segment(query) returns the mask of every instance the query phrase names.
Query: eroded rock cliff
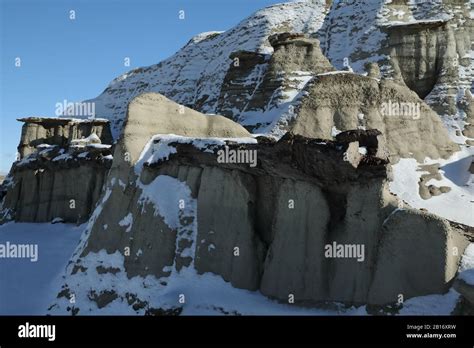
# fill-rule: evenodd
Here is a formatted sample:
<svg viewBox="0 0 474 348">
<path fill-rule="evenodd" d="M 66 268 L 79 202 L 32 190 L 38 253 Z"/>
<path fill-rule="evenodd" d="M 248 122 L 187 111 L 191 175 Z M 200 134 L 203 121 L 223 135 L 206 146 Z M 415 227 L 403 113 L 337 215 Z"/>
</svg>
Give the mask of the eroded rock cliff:
<svg viewBox="0 0 474 348">
<path fill-rule="evenodd" d="M 27 222 L 47 222 L 57 219 L 68 222 L 83 222 L 88 220 L 102 191 L 102 187 L 112 162 L 112 140 L 108 120 L 77 120 L 57 118 L 26 118 L 19 120 L 24 122 L 19 148 L 20 159 L 14 163 L 7 178 L 0 187 L 0 224 L 11 220 Z"/>
<path fill-rule="evenodd" d="M 177 299 L 186 281 L 213 272 L 236 287 L 259 291 L 268 296 L 286 302 L 291 295 L 299 305 L 312 305 L 327 301 L 382 304 L 396 302 L 400 293 L 407 297 L 445 291 L 456 272 L 458 261 L 467 243 L 457 227 L 428 213 L 411 209 L 388 192 L 387 183 L 390 177 L 390 168 L 380 132 L 359 130 L 339 134 L 337 141 L 312 139 L 289 133 L 277 142 L 268 138 L 250 138 L 242 127 L 218 115 L 214 122 L 229 122 L 224 133 L 213 125 L 190 130 L 194 137 L 159 135 L 179 118 L 179 106 L 160 96 L 146 95 L 131 103 L 123 136 L 115 148 L 114 161 L 103 194 L 71 263 L 58 299 L 51 308 L 52 313 L 84 314 L 113 302 L 124 304 L 124 312 L 144 313 L 152 309 L 180 311 L 184 304 Z M 219 161 L 219 151 L 257 151 L 256 166 L 231 160 Z M 167 110 L 165 124 L 147 117 L 149 110 Z M 353 255 L 342 257 L 335 251 L 328 254 L 328 246 L 351 248 Z M 406 232 L 413 246 L 408 248 L 399 230 Z M 184 109 L 189 121 L 200 116 L 193 111 Z M 415 264 L 431 266 L 424 269 L 425 277 L 418 277 L 421 268 Z M 139 289 L 134 285 L 150 281 L 149 286 Z M 143 125 L 137 138 L 135 125 L 139 123 Z M 397 271 L 397 282 L 388 280 Z M 75 297 L 75 304 L 69 302 L 72 293 Z M 439 250 L 443 253 L 432 253 L 427 250 Z"/>
</svg>

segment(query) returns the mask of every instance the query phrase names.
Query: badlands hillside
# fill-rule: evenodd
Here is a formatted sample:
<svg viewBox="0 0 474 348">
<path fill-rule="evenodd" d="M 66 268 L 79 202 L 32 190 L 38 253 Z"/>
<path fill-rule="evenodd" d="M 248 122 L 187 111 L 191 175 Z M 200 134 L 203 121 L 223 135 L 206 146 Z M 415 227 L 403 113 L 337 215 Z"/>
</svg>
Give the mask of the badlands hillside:
<svg viewBox="0 0 474 348">
<path fill-rule="evenodd" d="M 71 242 L 76 251 L 52 262 L 62 275 L 50 283 L 41 302 L 40 313 L 81 315 L 106 314 L 172 315 L 179 314 L 361 314 L 474 314 L 474 103 L 473 4 L 468 0 L 419 1 L 409 0 L 303 0 L 263 8 L 224 33 L 212 31 L 195 36 L 173 56 L 157 64 L 136 69 L 114 79 L 100 96 L 84 103 L 95 103 L 96 118 L 85 118 L 75 114 L 59 118 L 25 117 L 19 144 L 20 157 L 0 187 L 0 238 L 25 235 L 18 226 L 34 226 L 37 231 L 64 229 L 65 235 L 78 228 L 83 234 Z M 45 235 L 41 241 L 47 245 L 59 234 Z M 13 294 L 15 289 L 0 285 L 0 292 Z M 3 312 L 15 312 L 5 302 Z"/>
</svg>

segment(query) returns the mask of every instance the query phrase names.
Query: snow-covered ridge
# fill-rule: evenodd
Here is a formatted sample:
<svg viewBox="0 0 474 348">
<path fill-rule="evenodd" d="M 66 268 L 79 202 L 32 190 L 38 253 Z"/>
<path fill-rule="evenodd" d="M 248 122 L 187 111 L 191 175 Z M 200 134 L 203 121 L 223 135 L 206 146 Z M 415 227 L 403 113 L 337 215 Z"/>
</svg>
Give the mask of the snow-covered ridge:
<svg viewBox="0 0 474 348">
<path fill-rule="evenodd" d="M 228 56 L 233 52 L 241 50 L 263 53 L 272 53 L 272 48 L 267 39 L 272 33 L 284 31 L 301 32 L 312 34 L 316 33 L 322 25 L 326 12 L 326 0 L 313 0 L 311 1 L 300 1 L 274 5 L 258 11 L 231 29 L 222 33 L 214 32 L 209 32 L 197 35 L 174 55 L 158 64 L 133 70 L 113 80 L 100 96 L 86 102 L 95 102 L 97 115 L 111 120 L 114 139 L 118 138 L 126 112 L 128 102 L 140 94 L 151 91 L 160 93 L 180 104 L 190 106 L 204 113 L 215 113 L 220 90 L 226 73 L 232 61 Z"/>
<path fill-rule="evenodd" d="M 143 150 L 135 166 L 135 172 L 139 174 L 144 164 L 149 164 L 167 160 L 170 155 L 177 152 L 176 148 L 172 144 L 178 143 L 181 144 L 189 144 L 204 152 L 212 152 L 217 147 L 223 146 L 229 143 L 240 144 L 256 144 L 257 140 L 254 138 L 218 138 L 214 137 L 204 138 L 196 138 L 188 137 L 172 134 L 157 134 L 151 138 Z"/>
</svg>

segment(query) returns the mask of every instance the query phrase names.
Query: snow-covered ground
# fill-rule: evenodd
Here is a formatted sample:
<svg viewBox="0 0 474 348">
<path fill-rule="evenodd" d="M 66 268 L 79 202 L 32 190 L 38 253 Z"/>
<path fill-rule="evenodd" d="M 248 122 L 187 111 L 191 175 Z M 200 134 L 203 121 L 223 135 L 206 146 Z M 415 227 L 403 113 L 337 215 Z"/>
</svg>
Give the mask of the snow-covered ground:
<svg viewBox="0 0 474 348">
<path fill-rule="evenodd" d="M 48 307 L 56 296 L 60 287 L 61 276 L 64 271 L 68 261 L 80 238 L 84 225 L 79 226 L 68 224 L 31 223 L 8 223 L 0 227 L 0 244 L 38 244 L 38 260 L 33 262 L 26 258 L 0 258 L 0 315 L 36 315 L 45 314 Z"/>
<path fill-rule="evenodd" d="M 179 272 L 174 271 L 166 280 L 166 286 L 153 276 L 127 278 L 124 271 L 114 274 L 101 274 L 100 278 L 94 267 L 90 267 L 91 273 L 86 277 L 80 277 L 80 287 L 86 289 L 103 287 L 121 292 L 133 291 L 156 307 L 168 308 L 176 303 L 180 295 L 185 294 L 182 315 L 212 315 L 240 313 L 246 315 L 367 315 L 365 306 L 348 308 L 334 303 L 330 308 L 303 308 L 289 304 L 281 304 L 267 298 L 257 291 L 251 291 L 234 288 L 220 276 L 209 273 L 198 275 L 193 267 L 184 268 Z M 39 257 L 37 262 L 32 262 L 28 259 L 0 259 L 0 315 L 38 315 L 45 314 L 47 309 L 54 300 L 61 286 L 61 277 L 86 225 L 77 226 L 68 224 L 8 223 L 0 227 L 0 244 L 10 243 L 39 244 Z M 447 294 L 423 296 L 407 300 L 400 311 L 400 315 L 447 315 L 452 312 L 459 297 L 458 293 L 451 289 Z M 100 310 L 89 300 L 90 310 L 80 312 L 87 315 L 142 314 L 134 312 L 124 300 L 115 300 Z M 92 253 L 84 259 L 84 265 L 97 265 L 99 261 L 104 266 L 123 269 L 123 256 L 117 252 L 113 255 L 102 251 L 96 254 Z M 466 251 L 460 267 L 460 271 L 472 270 L 474 266 L 474 244 L 471 244 Z M 87 291 L 83 291 L 84 299 L 81 299 L 81 294 L 77 294 L 77 304 L 86 299 Z"/>
<path fill-rule="evenodd" d="M 474 176 L 469 171 L 474 153 L 474 148 L 462 147 L 462 150 L 456 153 L 447 160 L 433 160 L 426 158 L 424 163 L 419 163 L 414 159 L 402 159 L 393 166 L 394 181 L 390 183 L 390 191 L 395 194 L 411 206 L 419 209 L 424 208 L 433 213 L 444 218 L 457 222 L 469 225 L 474 227 Z M 442 180 L 431 179 L 426 183 L 427 185 L 444 186 L 449 186 L 451 190 L 438 196 L 434 196 L 426 200 L 422 199 L 419 194 L 419 188 L 418 183 L 421 176 L 428 172 L 420 170 L 420 165 L 429 165 L 430 164 L 439 163 Z"/>
</svg>

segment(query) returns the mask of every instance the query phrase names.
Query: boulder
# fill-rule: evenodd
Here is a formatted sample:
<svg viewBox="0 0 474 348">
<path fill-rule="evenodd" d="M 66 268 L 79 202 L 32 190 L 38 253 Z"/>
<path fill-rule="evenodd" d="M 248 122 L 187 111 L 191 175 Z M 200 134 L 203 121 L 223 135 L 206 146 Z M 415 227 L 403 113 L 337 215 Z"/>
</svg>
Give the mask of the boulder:
<svg viewBox="0 0 474 348">
<path fill-rule="evenodd" d="M 372 304 L 381 304 L 394 303 L 411 297 L 446 292 L 456 274 L 460 258 L 468 244 L 468 240 L 453 229 L 448 222 L 434 215 L 410 209 L 394 211 L 384 223 L 381 229 L 377 260 L 374 272 L 374 278 L 369 293 L 368 302 Z"/>
</svg>

